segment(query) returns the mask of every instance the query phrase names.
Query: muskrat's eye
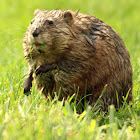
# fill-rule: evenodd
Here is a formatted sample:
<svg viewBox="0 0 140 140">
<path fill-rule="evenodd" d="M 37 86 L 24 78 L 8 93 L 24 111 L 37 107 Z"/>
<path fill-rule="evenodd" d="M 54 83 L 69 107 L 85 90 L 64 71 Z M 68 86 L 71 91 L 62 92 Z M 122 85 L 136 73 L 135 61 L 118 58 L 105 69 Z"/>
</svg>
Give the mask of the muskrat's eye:
<svg viewBox="0 0 140 140">
<path fill-rule="evenodd" d="M 53 21 L 51 20 L 47 22 L 49 23 L 49 25 L 53 24 Z"/>
<path fill-rule="evenodd" d="M 46 24 L 52 25 L 53 23 L 53 21 L 51 20 L 47 20 L 43 23 Z"/>
</svg>

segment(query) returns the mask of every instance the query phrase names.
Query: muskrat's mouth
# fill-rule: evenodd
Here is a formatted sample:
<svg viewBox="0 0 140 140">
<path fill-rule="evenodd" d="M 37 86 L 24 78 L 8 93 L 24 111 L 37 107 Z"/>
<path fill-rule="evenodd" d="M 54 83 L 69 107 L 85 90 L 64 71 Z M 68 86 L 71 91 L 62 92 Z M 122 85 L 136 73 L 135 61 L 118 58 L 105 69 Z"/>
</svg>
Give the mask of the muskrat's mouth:
<svg viewBox="0 0 140 140">
<path fill-rule="evenodd" d="M 32 43 L 32 49 L 34 49 L 38 51 L 38 52 L 43 54 L 44 52 L 44 50 L 45 44 L 37 43 Z"/>
<path fill-rule="evenodd" d="M 36 46 L 34 47 L 40 48 L 44 48 L 45 46 L 45 44 L 35 43 L 32 44 Z"/>
</svg>

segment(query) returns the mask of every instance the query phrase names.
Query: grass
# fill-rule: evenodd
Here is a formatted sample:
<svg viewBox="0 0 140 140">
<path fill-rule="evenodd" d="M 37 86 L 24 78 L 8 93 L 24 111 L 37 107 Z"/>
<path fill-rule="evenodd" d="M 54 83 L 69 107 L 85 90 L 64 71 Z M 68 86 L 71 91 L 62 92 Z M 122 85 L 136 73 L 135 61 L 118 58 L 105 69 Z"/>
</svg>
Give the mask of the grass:
<svg viewBox="0 0 140 140">
<path fill-rule="evenodd" d="M 60 0 L 54 0 L 48 1 L 42 0 L 38 1 L 24 0 L 0 0 L 0 18 L 1 16 L 0 25 L 0 139 L 49 139 L 47 140 L 56 139 L 72 139 L 76 140 L 83 139 L 89 140 L 94 139 L 102 139 L 125 140 L 140 139 L 140 68 L 140 28 L 139 24 L 140 20 L 139 11 L 140 4 L 139 0 L 105 0 L 100 1 L 86 0 L 88 1 L 80 0 L 72 0 L 68 1 Z M 32 95 L 27 97 L 23 95 L 23 83 L 27 74 L 28 68 L 27 63 L 24 59 L 23 51 L 21 42 L 27 27 L 30 23 L 33 16 L 33 11 L 37 8 L 50 10 L 58 8 L 65 9 L 71 9 L 75 11 L 79 9 L 83 13 L 91 14 L 103 20 L 116 30 L 122 37 L 130 53 L 133 70 L 133 100 L 130 105 L 125 104 L 125 107 L 120 109 L 119 111 L 116 111 L 113 106 L 109 106 L 109 112 L 107 113 L 101 111 L 92 113 L 90 105 L 82 113 L 78 114 L 76 104 L 71 102 L 71 98 L 76 96 L 70 97 L 65 101 L 58 101 L 57 95 L 53 101 L 50 97 L 46 101 L 42 95 L 41 97 L 41 92 L 37 92 L 33 87 Z"/>
</svg>

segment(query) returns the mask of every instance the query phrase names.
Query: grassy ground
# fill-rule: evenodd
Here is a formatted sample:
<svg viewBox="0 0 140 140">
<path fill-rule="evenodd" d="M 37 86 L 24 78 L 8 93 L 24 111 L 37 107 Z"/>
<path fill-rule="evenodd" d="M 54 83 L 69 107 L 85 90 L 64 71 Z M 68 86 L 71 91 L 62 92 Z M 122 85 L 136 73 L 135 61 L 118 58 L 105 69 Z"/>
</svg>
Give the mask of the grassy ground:
<svg viewBox="0 0 140 140">
<path fill-rule="evenodd" d="M 91 0 L 52 0 L 48 1 L 44 0 L 4 0 L 0 0 L 0 73 L 0 139 L 62 139 L 72 139 L 76 140 L 81 139 L 115 139 L 113 140 L 122 139 L 140 139 L 140 68 L 140 28 L 139 24 L 140 20 L 140 0 L 103 0 L 99 1 Z M 32 18 L 33 12 L 37 8 L 50 10 L 55 8 L 78 10 L 79 8 L 81 12 L 93 15 L 103 20 L 115 29 L 122 37 L 130 53 L 133 70 L 133 94 L 134 98 L 132 104 L 132 108 L 128 105 L 117 112 L 114 109 L 111 105 L 108 113 L 101 112 L 91 113 L 91 106 L 86 109 L 80 114 L 76 114 L 76 105 L 70 102 L 71 98 L 66 101 L 59 102 L 57 97 L 53 100 L 49 99 L 45 100 L 43 96 L 33 88 L 32 95 L 28 97 L 23 95 L 23 83 L 28 70 L 27 63 L 24 59 L 23 51 L 21 42 L 23 38 L 26 27 L 29 25 Z M 71 109 L 73 106 L 74 110 Z"/>
</svg>

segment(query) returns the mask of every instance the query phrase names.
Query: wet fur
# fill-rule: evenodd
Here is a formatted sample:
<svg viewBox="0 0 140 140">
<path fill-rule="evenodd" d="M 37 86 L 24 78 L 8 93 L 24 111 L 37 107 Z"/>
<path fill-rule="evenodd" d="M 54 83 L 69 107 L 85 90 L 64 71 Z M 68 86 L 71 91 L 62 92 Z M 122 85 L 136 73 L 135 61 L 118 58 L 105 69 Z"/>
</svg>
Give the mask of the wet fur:
<svg viewBox="0 0 140 140">
<path fill-rule="evenodd" d="M 108 85 L 103 96 L 100 101 L 100 106 L 101 104 L 103 110 L 107 110 L 108 104 L 113 104 L 117 107 L 116 93 L 118 93 L 119 102 L 119 106 L 122 106 L 123 99 L 129 91 L 129 95 L 126 102 L 132 101 L 132 69 L 129 54 L 121 38 L 112 28 L 102 21 L 92 16 L 84 14 L 81 14 L 77 12 L 75 13 L 69 10 L 63 11 L 59 10 L 45 11 L 36 10 L 34 14 L 34 18 L 28 28 L 23 42 L 24 51 L 25 57 L 29 63 L 29 75 L 25 83 L 24 89 L 25 93 L 31 88 L 32 76 L 37 80 L 38 76 L 41 72 L 42 73 L 37 81 L 37 86 L 39 90 L 43 88 L 43 92 L 47 97 L 48 91 L 54 98 L 54 92 L 57 92 L 61 86 L 60 99 L 73 95 L 79 88 L 78 99 L 85 96 L 85 88 L 86 90 L 86 94 L 92 94 L 86 98 L 87 102 L 88 102 L 92 105 L 94 105 L 99 97 L 105 85 Z M 33 74 L 33 69 L 39 73 L 36 75 Z M 33 38 L 33 33 L 38 36 Z M 38 44 L 44 44 L 39 46 L 37 48 Z M 49 24 L 52 22 L 53 20 L 53 24 Z M 51 65 L 53 66 L 51 69 Z"/>
</svg>

